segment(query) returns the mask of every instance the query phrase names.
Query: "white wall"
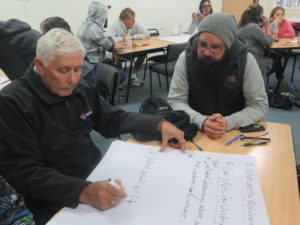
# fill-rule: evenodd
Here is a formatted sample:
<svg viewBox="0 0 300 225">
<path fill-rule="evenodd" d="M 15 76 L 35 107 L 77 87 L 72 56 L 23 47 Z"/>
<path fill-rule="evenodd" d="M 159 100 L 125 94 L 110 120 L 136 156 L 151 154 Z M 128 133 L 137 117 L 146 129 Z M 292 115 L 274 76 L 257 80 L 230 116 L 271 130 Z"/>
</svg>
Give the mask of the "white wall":
<svg viewBox="0 0 300 225">
<path fill-rule="evenodd" d="M 166 33 L 170 33 L 172 29 L 181 23 L 186 31 L 188 27 L 191 19 L 192 12 L 197 11 L 200 0 L 152 0 L 148 1 L 142 0 L 102 0 L 102 2 L 113 7 L 109 10 L 108 20 L 109 24 L 115 21 L 118 17 L 121 10 L 126 7 L 131 7 L 136 13 L 136 20 L 148 29 L 154 27 L 159 29 L 163 28 Z M 41 21 L 50 16 L 61 16 L 71 25 L 73 32 L 77 32 L 80 25 L 86 17 L 88 5 L 92 0 L 0 0 L 0 20 L 6 20 L 12 18 L 16 18 L 27 22 L 35 29 L 39 29 L 39 25 Z M 214 12 L 221 12 L 222 8 L 222 0 L 211 0 Z"/>
</svg>

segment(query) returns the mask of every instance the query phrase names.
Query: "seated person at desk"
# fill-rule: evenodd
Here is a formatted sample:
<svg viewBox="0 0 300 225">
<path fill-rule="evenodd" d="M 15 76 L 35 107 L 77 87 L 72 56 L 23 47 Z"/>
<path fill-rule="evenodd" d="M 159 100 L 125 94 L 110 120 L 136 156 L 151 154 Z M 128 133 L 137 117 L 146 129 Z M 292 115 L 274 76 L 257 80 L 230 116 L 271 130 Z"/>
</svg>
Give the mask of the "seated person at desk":
<svg viewBox="0 0 300 225">
<path fill-rule="evenodd" d="M 11 19 L 6 21 L 0 21 L 0 48 L 1 52 L 0 57 L 0 67 L 11 80 L 13 80 L 24 75 L 26 70 L 32 61 L 35 56 L 36 45 L 37 41 L 42 35 L 41 33 L 35 30 L 31 29 L 30 25 L 22 21 L 15 19 Z"/>
<path fill-rule="evenodd" d="M 213 11 L 210 0 L 201 0 L 199 7 L 199 12 L 201 13 L 192 13 L 192 21 L 188 29 L 188 34 L 193 35 L 197 27 L 198 30 L 198 27 L 201 21 L 208 15 L 213 13 Z"/>
<path fill-rule="evenodd" d="M 132 9 L 128 8 L 124 8 L 121 12 L 118 20 L 114 22 L 111 26 L 108 27 L 105 34 L 106 37 L 111 37 L 116 42 L 121 42 L 126 40 L 126 36 L 129 34 L 131 35 L 133 39 L 142 39 L 149 38 L 150 36 L 149 32 L 143 27 L 135 21 L 135 13 Z M 134 86 L 142 86 L 143 82 L 139 80 L 138 75 L 138 73 L 140 69 L 143 64 L 145 57 L 144 53 L 143 55 L 139 56 L 138 57 L 135 63 L 131 77 L 131 84 Z M 115 63 L 120 66 L 121 66 L 121 62 L 117 55 L 115 57 Z"/>
<path fill-rule="evenodd" d="M 251 4 L 243 13 L 239 22 L 238 25 L 237 35 L 248 43 L 248 50 L 252 53 L 258 64 L 260 69 L 263 76 L 265 76 L 271 71 L 273 63 L 273 59 L 267 56 L 264 56 L 266 46 L 271 46 L 273 42 L 272 34 L 269 25 L 269 20 L 263 16 L 263 8 L 259 5 L 255 4 Z M 265 29 L 266 33 L 261 29 L 260 24 L 262 24 Z"/>
<path fill-rule="evenodd" d="M 273 31 L 275 25 L 278 25 L 278 38 L 294 38 L 295 36 L 295 32 L 291 24 L 285 19 L 284 20 L 285 13 L 285 9 L 281 7 L 276 7 L 271 11 L 270 16 L 270 21 L 272 22 L 270 25 L 270 30 Z"/>
<path fill-rule="evenodd" d="M 88 11 L 87 19 L 83 22 L 78 31 L 77 34 L 78 39 L 80 40 L 85 48 L 87 57 L 89 61 L 96 66 L 98 62 L 105 62 L 105 52 L 111 50 L 109 51 L 114 51 L 115 41 L 110 37 L 105 37 L 103 29 L 107 20 L 108 7 L 102 3 L 93 1 L 89 4 Z M 120 83 L 123 83 L 126 78 L 125 72 L 120 68 L 114 64 L 110 63 L 110 65 L 118 69 L 120 76 Z"/>
<path fill-rule="evenodd" d="M 93 1 L 89 4 L 87 18 L 82 24 L 79 29 L 76 36 L 82 42 L 84 47 L 86 51 L 86 55 L 90 62 L 94 63 L 103 62 L 105 58 L 105 51 L 112 50 L 114 49 L 114 42 L 112 38 L 108 38 L 104 36 L 104 32 L 103 30 L 106 20 L 107 20 L 108 8 L 107 6 L 100 2 Z"/>
<path fill-rule="evenodd" d="M 33 214 L 37 224 L 44 224 L 62 207 L 68 207 L 75 208 L 80 202 L 101 209 L 108 209 L 121 201 L 126 195 L 124 189 L 119 190 L 105 181 L 90 182 L 85 180 L 101 160 L 101 153 L 92 141 L 89 135 L 93 129 L 100 133 L 105 137 L 116 137 L 122 133 L 137 132 L 152 134 L 160 132 L 163 138 L 161 151 L 167 146 L 169 140 L 176 138 L 179 143 L 171 142 L 172 147 L 184 149 L 185 143 L 183 132 L 165 120 L 160 116 L 126 112 L 105 102 L 100 96 L 96 88 L 80 79 L 83 60 L 85 54 L 83 45 L 68 31 L 56 28 L 51 30 L 38 40 L 36 57 L 34 62 L 23 77 L 14 81 L 0 91 L 0 159 L 0 170 L 3 176 L 16 190 L 24 195 L 26 204 Z"/>
<path fill-rule="evenodd" d="M 199 27 L 199 34 L 192 37 L 189 41 L 186 50 L 180 55 L 175 68 L 168 96 L 168 102 L 174 110 L 183 110 L 188 113 L 192 122 L 197 124 L 199 128 L 210 138 L 215 139 L 221 138 L 228 130 L 234 129 L 251 124 L 263 119 L 268 110 L 268 103 L 263 79 L 259 68 L 252 54 L 248 52 L 245 44 L 236 37 L 236 23 L 233 15 L 220 13 L 208 15 L 201 23 Z"/>
</svg>

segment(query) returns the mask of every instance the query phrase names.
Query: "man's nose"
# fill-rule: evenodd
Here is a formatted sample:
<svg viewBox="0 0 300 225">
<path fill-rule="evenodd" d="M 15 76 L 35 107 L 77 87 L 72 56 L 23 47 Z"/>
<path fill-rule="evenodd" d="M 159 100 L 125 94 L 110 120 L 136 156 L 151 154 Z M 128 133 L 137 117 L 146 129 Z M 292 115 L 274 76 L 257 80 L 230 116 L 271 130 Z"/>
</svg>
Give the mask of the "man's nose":
<svg viewBox="0 0 300 225">
<path fill-rule="evenodd" d="M 70 74 L 69 72 L 67 82 L 71 84 L 72 82 L 72 84 L 76 82 L 77 82 L 77 80 L 78 74 L 76 72 L 72 71 L 70 71 Z"/>
<path fill-rule="evenodd" d="M 209 50 L 208 48 L 204 50 L 204 55 L 207 56 L 211 56 L 212 55 L 210 49 Z"/>
</svg>

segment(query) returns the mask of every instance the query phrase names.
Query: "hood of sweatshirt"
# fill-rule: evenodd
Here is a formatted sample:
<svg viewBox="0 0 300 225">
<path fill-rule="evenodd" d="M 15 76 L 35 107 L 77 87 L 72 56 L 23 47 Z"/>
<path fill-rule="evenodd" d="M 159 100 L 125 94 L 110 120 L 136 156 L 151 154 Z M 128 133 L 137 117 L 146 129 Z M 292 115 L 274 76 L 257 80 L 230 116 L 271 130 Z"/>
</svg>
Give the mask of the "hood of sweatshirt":
<svg viewBox="0 0 300 225">
<path fill-rule="evenodd" d="M 0 21 L 0 38 L 4 38 L 4 37 L 12 35 L 29 30 L 31 30 L 31 26 L 26 23 L 16 19 L 9 19 L 11 20 L 4 21 Z"/>
</svg>

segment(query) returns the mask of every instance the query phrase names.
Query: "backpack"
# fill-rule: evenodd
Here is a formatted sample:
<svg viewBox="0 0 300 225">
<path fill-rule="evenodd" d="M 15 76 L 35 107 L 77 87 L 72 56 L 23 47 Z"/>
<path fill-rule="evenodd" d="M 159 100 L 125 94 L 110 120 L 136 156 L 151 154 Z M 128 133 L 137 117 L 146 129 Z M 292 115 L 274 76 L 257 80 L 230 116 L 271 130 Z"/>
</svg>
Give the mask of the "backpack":
<svg viewBox="0 0 300 225">
<path fill-rule="evenodd" d="M 180 110 L 172 110 L 171 106 L 167 102 L 160 98 L 152 96 L 146 99 L 141 105 L 139 112 L 149 114 L 157 114 L 162 115 L 164 119 L 168 121 L 184 132 L 184 136 L 186 140 L 191 141 L 196 134 L 198 130 L 198 126 L 194 123 L 190 123 L 190 119 L 188 114 L 184 111 Z M 161 141 L 161 133 L 157 132 L 156 134 L 148 134 L 134 133 L 133 135 L 135 139 L 142 142 L 145 141 L 150 141 L 157 140 Z"/>
</svg>

